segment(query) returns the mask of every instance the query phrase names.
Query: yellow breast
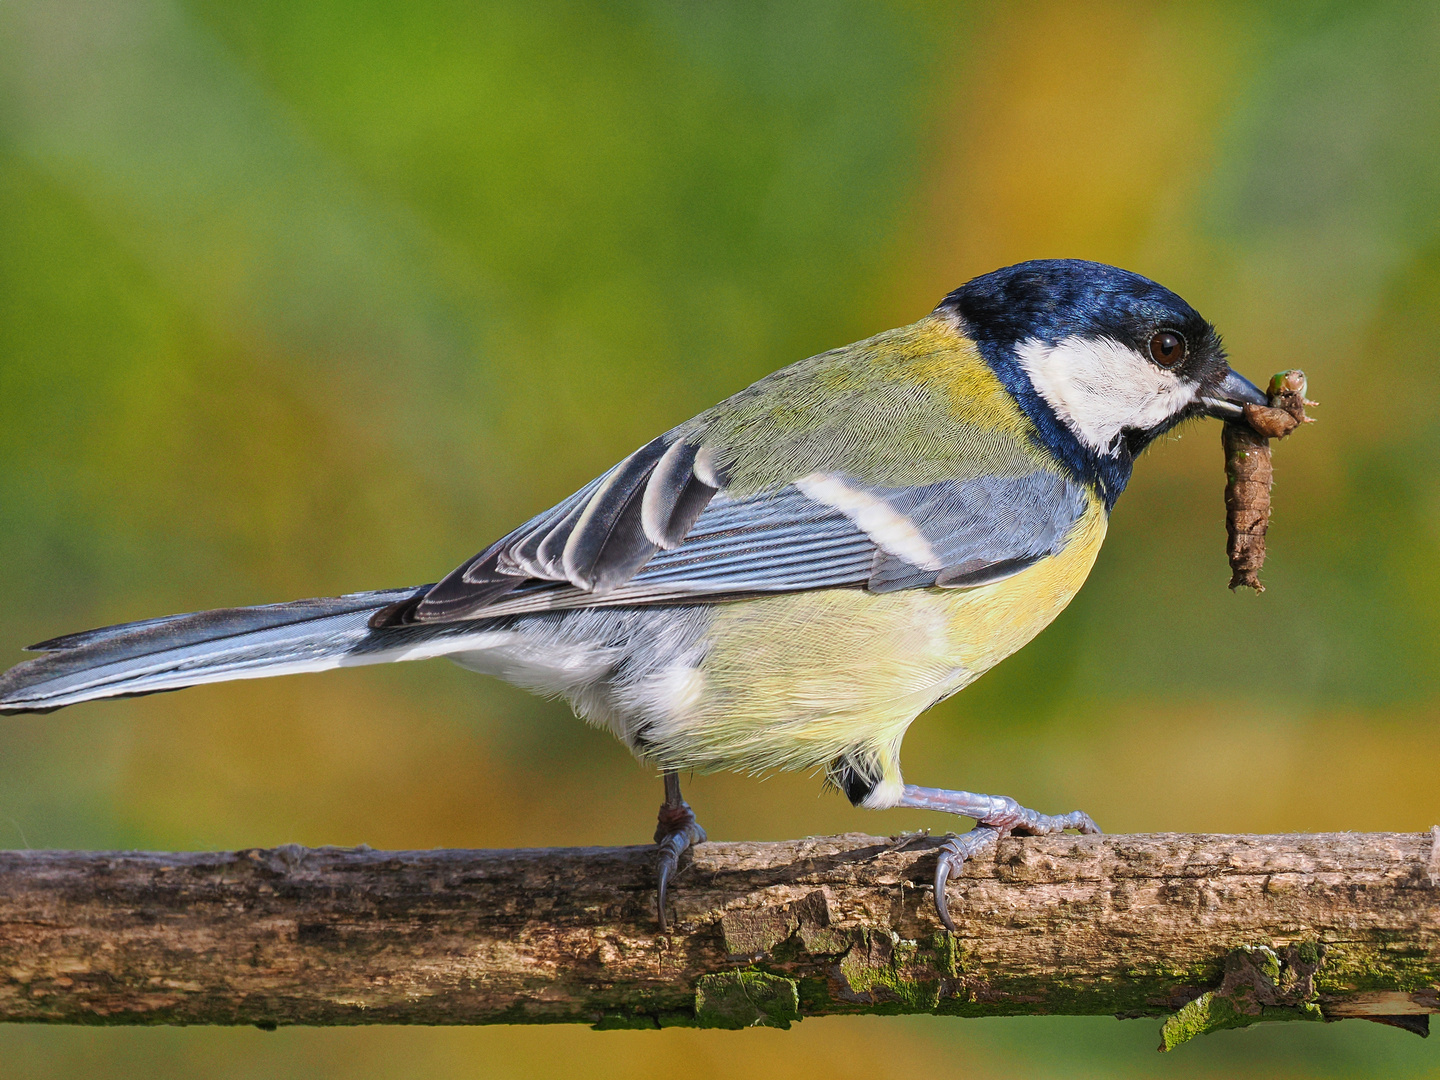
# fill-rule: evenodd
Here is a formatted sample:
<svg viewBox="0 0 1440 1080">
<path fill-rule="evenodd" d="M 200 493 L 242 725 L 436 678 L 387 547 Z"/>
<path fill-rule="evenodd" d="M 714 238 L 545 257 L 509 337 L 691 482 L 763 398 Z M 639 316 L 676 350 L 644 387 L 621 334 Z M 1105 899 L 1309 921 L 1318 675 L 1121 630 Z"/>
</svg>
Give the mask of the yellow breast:
<svg viewBox="0 0 1440 1080">
<path fill-rule="evenodd" d="M 1027 643 L 1061 612 L 1087 578 L 1106 532 L 1106 514 L 1094 499 L 1073 529 L 1063 550 L 1004 581 L 968 590 L 914 589 L 876 595 L 860 589 L 818 590 L 743 601 L 717 607 L 707 657 L 690 681 L 682 708 L 646 729 L 647 751 L 668 767 L 690 770 L 763 772 L 778 769 L 820 769 L 842 756 L 862 752 L 883 763 L 898 778 L 898 748 L 906 727 L 924 708 L 957 691 Z"/>
</svg>

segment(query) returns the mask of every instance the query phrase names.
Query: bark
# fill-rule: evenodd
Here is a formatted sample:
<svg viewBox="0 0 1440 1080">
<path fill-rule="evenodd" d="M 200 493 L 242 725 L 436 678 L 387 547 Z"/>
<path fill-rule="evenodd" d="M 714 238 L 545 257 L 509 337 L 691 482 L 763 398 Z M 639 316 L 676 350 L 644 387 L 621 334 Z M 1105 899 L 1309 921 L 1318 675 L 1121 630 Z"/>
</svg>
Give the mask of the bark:
<svg viewBox="0 0 1440 1080">
<path fill-rule="evenodd" d="M 932 1012 L 965 1015 L 1031 1013 L 1165 1015 L 1167 1044 L 1206 1030 L 1259 1020 L 1389 1016 L 1412 1028 L 1440 1006 L 1440 832 L 1426 834 L 1060 836 L 1003 840 L 994 859 L 968 863 L 948 894 L 959 933 L 945 934 L 936 917 L 931 886 L 938 838 L 848 835 L 782 843 L 708 843 L 687 856 L 673 885 L 671 932 L 659 934 L 653 903 L 654 848 L 394 852 L 293 846 L 222 853 L 0 852 L 0 1020 L 89 1024 L 448 1024 L 582 1022 L 608 1027 L 785 1025 L 804 1016 L 840 1013 Z"/>
</svg>

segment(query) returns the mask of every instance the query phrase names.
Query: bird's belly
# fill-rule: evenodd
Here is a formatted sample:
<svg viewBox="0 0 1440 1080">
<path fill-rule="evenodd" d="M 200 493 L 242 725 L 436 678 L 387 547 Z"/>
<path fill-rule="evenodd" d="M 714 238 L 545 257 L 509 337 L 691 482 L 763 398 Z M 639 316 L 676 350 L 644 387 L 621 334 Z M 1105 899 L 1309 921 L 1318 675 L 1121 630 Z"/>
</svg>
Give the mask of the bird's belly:
<svg viewBox="0 0 1440 1080">
<path fill-rule="evenodd" d="M 704 658 L 695 666 L 659 673 L 650 688 L 648 715 L 633 730 L 632 747 L 671 769 L 759 771 L 820 768 L 856 749 L 894 747 L 918 712 L 960 689 L 1032 639 L 1064 609 L 1089 574 L 1105 532 L 1105 514 L 1096 506 L 1077 524 L 1065 550 L 1002 582 L 967 590 L 914 589 L 876 595 L 859 589 L 816 590 L 719 605 L 709 628 Z"/>
</svg>

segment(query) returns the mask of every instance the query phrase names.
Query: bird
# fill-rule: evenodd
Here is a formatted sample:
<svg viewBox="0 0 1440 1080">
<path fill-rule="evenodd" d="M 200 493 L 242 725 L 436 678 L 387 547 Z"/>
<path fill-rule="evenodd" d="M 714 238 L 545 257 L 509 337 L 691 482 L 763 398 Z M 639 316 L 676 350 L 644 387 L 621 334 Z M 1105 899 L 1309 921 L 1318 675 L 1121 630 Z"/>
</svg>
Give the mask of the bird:
<svg viewBox="0 0 1440 1080">
<path fill-rule="evenodd" d="M 946 883 L 1007 834 L 1099 833 L 1087 813 L 1041 814 L 1010 798 L 906 783 L 900 767 L 900 746 L 911 721 L 1028 643 L 1065 608 L 1088 576 L 1137 456 L 1159 437 L 1190 418 L 1236 419 L 1266 395 L 1230 368 L 1218 331 L 1177 294 L 1136 273 L 1092 261 L 1051 259 L 1018 263 L 970 280 L 917 322 L 785 366 L 648 442 L 566 499 L 536 515 L 433 584 L 157 618 L 57 637 L 29 647 L 42 654 L 0 675 L 0 713 L 46 712 L 88 700 L 140 695 L 205 683 L 437 657 L 569 703 L 579 717 L 607 729 L 664 776 L 654 874 L 658 925 L 668 930 L 667 891 L 685 853 L 707 835 L 680 791 L 681 772 L 810 770 L 861 808 L 923 808 L 974 820 L 974 827 L 941 843 L 933 882 L 936 915 L 953 932 Z"/>
</svg>

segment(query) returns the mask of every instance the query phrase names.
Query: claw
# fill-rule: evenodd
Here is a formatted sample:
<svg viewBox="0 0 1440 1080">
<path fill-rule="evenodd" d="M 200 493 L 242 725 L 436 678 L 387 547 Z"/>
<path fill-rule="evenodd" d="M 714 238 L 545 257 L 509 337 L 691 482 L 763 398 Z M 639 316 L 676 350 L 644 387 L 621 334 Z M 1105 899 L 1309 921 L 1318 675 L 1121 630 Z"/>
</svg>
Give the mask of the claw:
<svg viewBox="0 0 1440 1080">
<path fill-rule="evenodd" d="M 658 846 L 657 861 L 657 910 L 660 932 L 667 932 L 666 900 L 669 881 L 676 871 L 682 854 L 694 844 L 706 842 L 706 832 L 697 822 L 690 807 L 680 796 L 678 778 L 673 772 L 665 775 L 666 789 L 666 801 L 659 810 L 655 839 Z"/>
<path fill-rule="evenodd" d="M 942 845 L 935 876 L 935 902 L 938 914 L 946 929 L 953 934 L 957 932 L 948 910 L 946 887 L 950 878 L 961 871 L 966 860 L 997 844 L 1006 831 L 990 825 L 980 824 L 969 832 L 959 836 L 949 836 Z"/>
<path fill-rule="evenodd" d="M 1062 815 L 1047 815 L 1025 808 L 1011 798 L 905 785 L 898 806 L 941 811 L 972 818 L 978 823 L 970 832 L 947 838 L 942 845 L 937 861 L 934 883 L 936 911 L 943 925 L 953 934 L 957 931 L 949 913 L 946 889 L 949 880 L 963 869 L 965 861 L 996 845 L 1000 839 L 1012 833 L 1023 835 L 1047 835 L 1072 830 L 1085 834 L 1100 834 L 1101 830 L 1087 814 L 1077 811 Z"/>
<path fill-rule="evenodd" d="M 669 879 L 677 868 L 680 855 L 687 845 L 687 837 L 678 833 L 668 836 L 660 842 L 657 866 L 657 875 L 658 921 L 662 933 L 668 930 L 666 911 L 667 888 Z"/>
<path fill-rule="evenodd" d="M 680 830 L 666 834 L 659 842 L 659 852 L 657 866 L 657 901 L 658 919 L 661 932 L 667 932 L 666 900 L 668 882 L 678 867 L 680 857 L 692 844 L 706 842 L 705 830 L 692 820 Z"/>
<path fill-rule="evenodd" d="M 951 934 L 957 933 L 955 925 L 949 913 L 946 889 L 950 877 L 953 855 L 943 846 L 937 862 L 934 884 L 935 903 L 938 915 L 942 923 Z"/>
</svg>

